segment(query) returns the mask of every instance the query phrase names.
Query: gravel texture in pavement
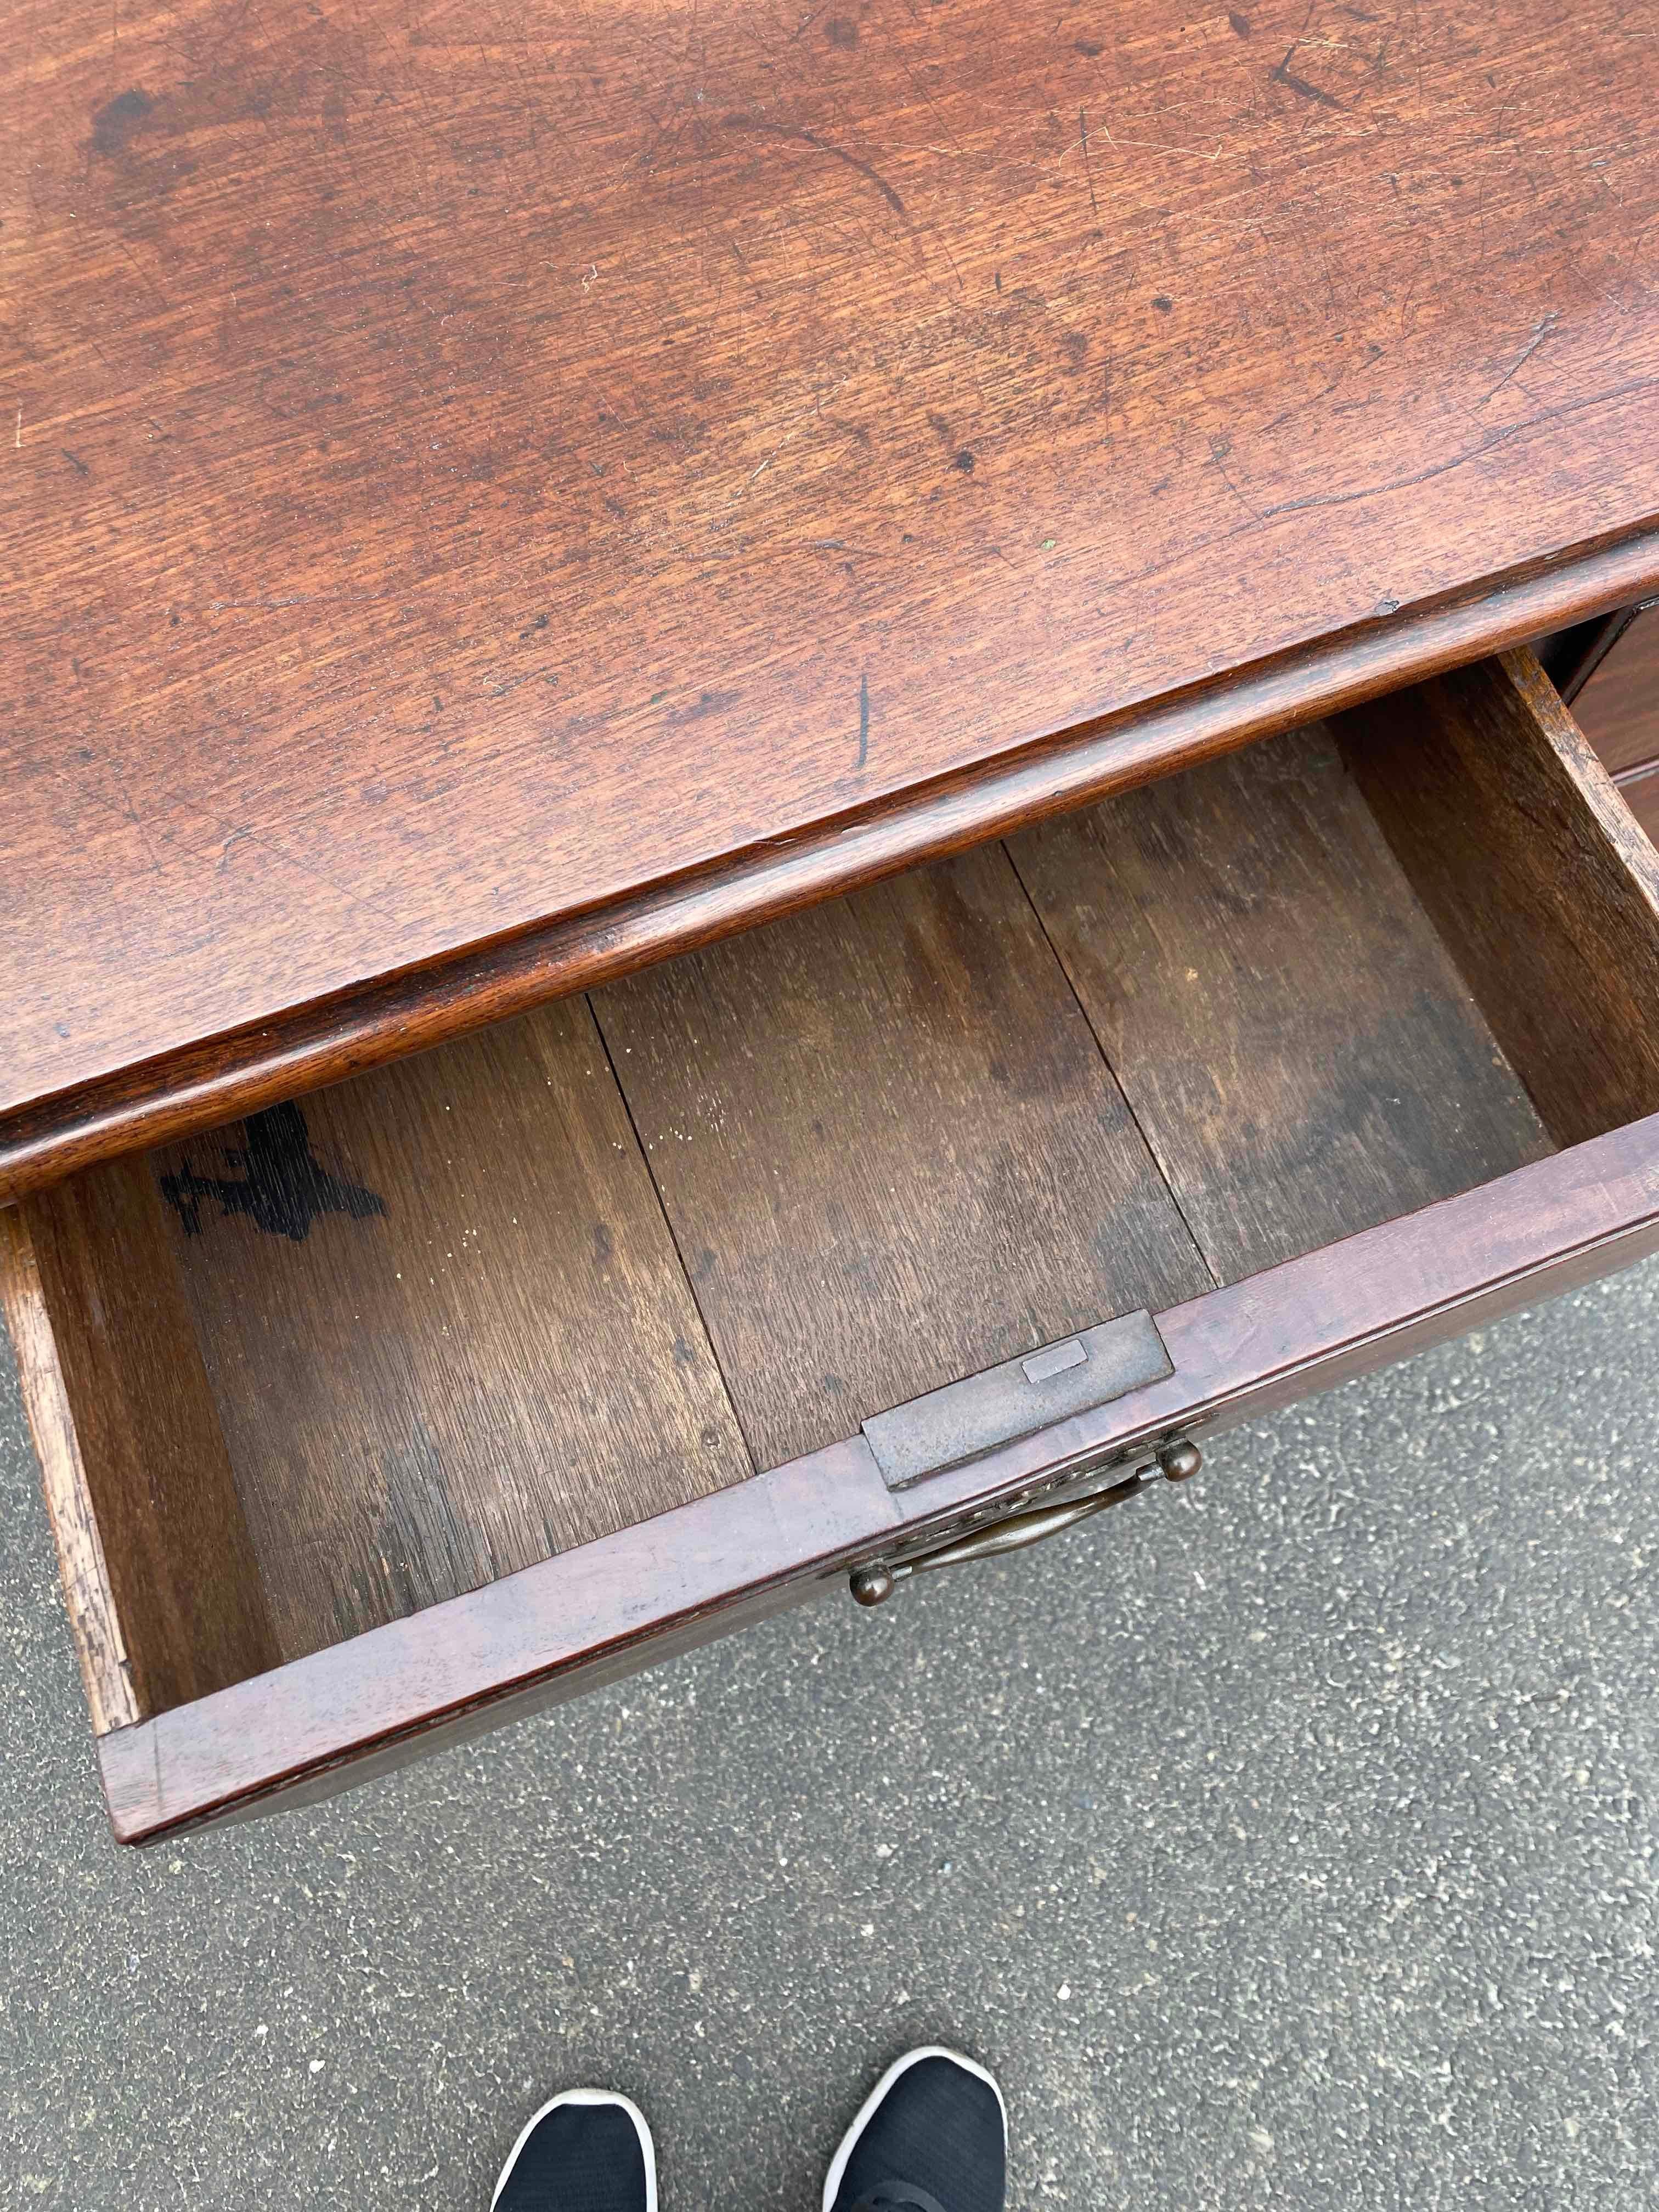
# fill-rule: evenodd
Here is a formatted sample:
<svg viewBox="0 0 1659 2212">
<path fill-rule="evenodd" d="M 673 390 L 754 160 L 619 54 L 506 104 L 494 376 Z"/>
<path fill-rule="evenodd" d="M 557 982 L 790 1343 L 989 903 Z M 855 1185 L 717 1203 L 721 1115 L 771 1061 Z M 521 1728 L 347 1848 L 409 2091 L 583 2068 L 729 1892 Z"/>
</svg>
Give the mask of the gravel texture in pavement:
<svg viewBox="0 0 1659 2212">
<path fill-rule="evenodd" d="M 665 2212 L 809 2212 L 833 2143 L 878 2065 L 915 2040 L 955 2040 L 1000 2070 L 1014 2116 L 1010 2212 L 1044 2207 L 1632 2209 L 1659 2194 L 1656 1817 L 1659 1797 L 1658 1262 L 1217 1442 L 1204 1476 L 1023 1557 L 929 1577 L 868 1616 L 835 1593 L 765 1626 L 311 1810 L 137 1855 L 108 1841 L 35 1472 L 6 1354 L 0 1349 L 0 2201 L 85 2212 L 483 2207 L 523 2117 L 556 2086 L 594 2080 L 637 2096 L 657 2128 Z"/>
</svg>

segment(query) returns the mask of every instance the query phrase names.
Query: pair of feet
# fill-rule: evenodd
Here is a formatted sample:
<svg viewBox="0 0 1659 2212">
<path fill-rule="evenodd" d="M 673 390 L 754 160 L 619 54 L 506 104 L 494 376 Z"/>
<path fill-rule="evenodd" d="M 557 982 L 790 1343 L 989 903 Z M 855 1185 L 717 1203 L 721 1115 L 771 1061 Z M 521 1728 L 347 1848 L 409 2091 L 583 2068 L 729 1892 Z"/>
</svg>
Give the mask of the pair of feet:
<svg viewBox="0 0 1659 2212">
<path fill-rule="evenodd" d="M 823 2212 L 1004 2212 L 1006 2112 L 994 2077 L 972 2061 L 936 2046 L 913 2051 L 890 2066 L 867 2097 L 831 2160 L 823 2192 Z M 497 2184 L 491 2212 L 658 2212 L 654 2152 L 649 2128 L 635 2105 L 614 2092 L 577 2088 L 557 2095 L 535 2114 L 522 2131 Z"/>
</svg>

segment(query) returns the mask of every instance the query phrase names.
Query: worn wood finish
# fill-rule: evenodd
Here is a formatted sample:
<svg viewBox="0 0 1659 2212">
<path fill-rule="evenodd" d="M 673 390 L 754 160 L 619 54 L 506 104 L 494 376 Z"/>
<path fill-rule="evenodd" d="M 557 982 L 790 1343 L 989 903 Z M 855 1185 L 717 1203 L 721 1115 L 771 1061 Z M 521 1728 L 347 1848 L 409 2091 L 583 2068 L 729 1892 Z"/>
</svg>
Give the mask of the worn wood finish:
<svg viewBox="0 0 1659 2212">
<path fill-rule="evenodd" d="M 1176 1370 L 1170 1379 L 897 1497 L 886 1490 L 861 1439 L 687 1508 L 656 1527 L 625 1532 L 579 1558 L 568 1556 L 144 1725 L 105 1736 L 98 1748 L 112 1822 L 121 1840 L 146 1842 L 207 1820 L 310 1796 L 592 1685 L 720 1625 L 820 1589 L 836 1571 L 967 1507 L 1014 1492 L 1036 1474 L 1187 1425 L 1207 1440 L 1230 1426 L 1641 1258 L 1659 1247 L 1659 1121 L 1650 1121 L 1528 1166 L 1498 1181 L 1158 1316 Z M 1018 1563 L 999 1592 L 1017 1603 Z"/>
<path fill-rule="evenodd" d="M 1605 765 L 1614 774 L 1644 768 L 1659 760 L 1659 610 L 1647 609 L 1638 615 L 1601 658 L 1572 701 L 1575 718 Z"/>
<path fill-rule="evenodd" d="M 20 1208 L 0 1209 L 0 1306 L 15 1352 L 20 1389 L 38 1456 L 64 1599 L 95 1735 L 130 1724 L 141 1718 L 100 1530 L 31 1240 Z"/>
<path fill-rule="evenodd" d="M 587 915 L 522 932 L 489 949 L 350 989 L 274 1024 L 262 1022 L 0 1115 L 0 1201 L 101 1158 L 165 1140 L 386 1062 L 479 1024 L 504 1018 L 550 998 L 618 977 L 651 962 L 1043 817 L 1307 720 L 1494 647 L 1535 637 L 1540 625 L 1620 601 L 1659 567 L 1659 539 L 1640 538 L 1594 552 L 1566 569 L 1504 580 L 1501 589 L 1414 612 L 1409 623 L 1378 623 L 1257 665 L 1241 677 L 1119 715 L 972 775 L 960 775 L 888 807 L 676 880 Z"/>
<path fill-rule="evenodd" d="M 365 0 L 345 14 L 297 0 L 73 0 L 9 13 L 0 33 L 0 247 L 6 256 L 3 749 L 0 749 L 0 1105 L 22 1130 L 84 1126 L 96 1085 L 161 1099 L 194 1079 L 198 1048 L 270 1071 L 301 1011 L 447 957 L 660 892 L 646 937 L 659 949 L 682 874 L 895 809 L 935 780 L 993 773 L 1052 738 L 1340 635 L 1358 641 L 1480 601 L 1471 652 L 1500 635 L 1514 605 L 1491 595 L 1650 526 L 1659 319 L 1649 25 L 1620 1 L 1423 0 L 1397 27 L 1295 0 L 1197 15 L 1172 0 L 1060 17 L 1025 0 L 803 16 L 794 0 L 710 0 L 681 18 L 622 1 L 526 14 L 485 0 Z M 461 994 L 420 1004 L 454 1027 L 487 1011 Z M 1649 535 L 1621 595 L 1659 580 Z M 402 1042 L 394 989 L 377 1042 Z"/>
<path fill-rule="evenodd" d="M 500 1487 L 481 1461 L 432 1519 L 449 1474 L 434 1458 L 409 1468 L 408 1516 L 380 1517 L 436 1577 L 422 1583 L 380 1546 L 379 1626 L 105 1735 L 100 1750 L 117 1833 L 133 1840 L 317 1794 L 520 1707 L 567 1694 L 788 1601 L 825 1576 L 959 1528 L 962 1517 L 1193 1424 L 1209 1432 L 1659 1247 L 1659 1113 L 1553 1153 L 1426 925 L 1426 909 L 1496 1012 L 1605 967 L 1629 986 L 1555 1012 L 1514 1048 L 1553 1129 L 1659 1093 L 1634 1010 L 1651 1003 L 1659 933 L 1659 863 L 1528 655 L 1395 702 L 1393 734 L 1354 718 L 1341 733 L 1375 817 L 1318 731 L 1201 772 L 1188 795 L 1148 791 L 1102 811 L 1114 834 L 1077 843 L 1086 824 L 1019 840 L 1038 905 L 1079 981 L 1092 963 L 1097 1034 L 1129 989 L 1161 991 L 1165 1038 L 1208 1066 L 1230 1023 L 1240 1031 L 1230 1091 L 1282 1088 L 1276 1118 L 1306 1126 L 1270 1197 L 1239 1206 L 1254 1140 L 1243 1115 L 1231 1161 L 1212 1132 L 1193 1218 L 1217 1261 L 1230 1235 L 1241 1280 L 1214 1290 L 1127 1116 L 1115 1082 L 1006 854 L 991 848 L 600 994 L 603 1039 L 583 1006 L 567 1004 L 508 1033 L 516 1058 L 484 1066 L 490 1036 L 149 1164 L 149 1205 L 164 1198 L 225 1413 L 286 1336 L 289 1371 L 316 1308 L 310 1286 L 262 1309 L 258 1238 L 302 1256 L 328 1233 L 356 1237 L 328 1262 L 331 1337 L 350 1319 L 396 1342 L 403 1322 L 384 1273 L 356 1263 L 372 1237 L 455 1260 L 483 1216 L 492 1244 L 526 1160 L 538 1190 L 565 1194 L 532 1321 L 562 1291 L 590 1318 L 594 1293 L 569 1255 L 611 1260 L 586 1212 L 611 1162 L 631 1161 L 629 1250 L 655 1251 L 690 1314 L 673 1239 L 698 1285 L 735 1402 L 765 1458 L 830 1328 L 846 1326 L 859 1396 L 881 1397 L 855 1361 L 947 1362 L 891 1387 L 905 1395 L 996 1356 L 1015 1287 L 1016 1348 L 1079 1324 L 1039 1307 L 1120 1257 L 1142 1298 L 1152 1267 L 1183 1254 L 1194 1282 L 1158 1319 L 1175 1369 L 1167 1379 L 893 1495 L 855 1437 L 681 1504 L 629 1498 L 612 1532 L 514 1572 L 480 1525 Z M 1426 1206 L 1389 1168 L 1369 1202 L 1404 1214 L 1261 1270 L 1270 1238 L 1309 1234 L 1322 1142 L 1377 1102 L 1340 1052 L 1396 1006 L 1413 1027 L 1407 1062 L 1430 1117 L 1410 1143 L 1385 1119 L 1367 1154 L 1433 1152 L 1443 1164 L 1507 1128 L 1528 1164 Z M 332 1482 L 342 1526 L 258 1540 L 266 1582 L 303 1589 L 316 1552 L 349 1551 L 348 1494 L 374 1518 L 381 1501 L 360 1436 L 337 1480 L 315 1452 L 319 1497 Z M 470 1384 L 441 1340 L 462 1307 L 434 1279 L 431 1395 L 453 1400 Z M 364 1577 L 354 1568 L 313 1613 L 330 1639 L 356 1623 Z M 1501 953 L 1481 933 L 1474 855 L 1508 925 Z M 276 1456 L 236 1474 L 249 1494 L 282 1498 Z M 578 1067 L 594 1089 L 574 1108 L 535 1095 Z M 1226 985 L 1194 1013 L 1182 997 L 1210 959 Z M 1205 1109 L 1201 1092 L 1167 1115 L 1176 1152 Z M 397 1388 L 402 1347 L 362 1391 L 377 1406 Z M 864 1237 L 913 1281 L 892 1300 Z M 1273 1008 L 1275 978 L 1297 1019 L 1320 1008 L 1306 1039 Z M 1607 1067 L 1586 1054 L 1583 1032 L 1606 1023 Z M 580 1143 L 550 1135 L 549 1114 L 586 1123 Z M 489 1310 L 487 1254 L 463 1304 Z M 561 1376 L 580 1376 L 585 1338 L 556 1357 Z M 66 1198 L 118 1182 L 104 1170 L 67 1186 Z M 303 1423 L 309 1382 L 280 1382 Z M 1020 1240 L 1055 1279 L 1033 1288 Z M 974 1245 L 1009 1250 L 981 1279 Z M 1104 1219 L 1125 1243 L 1107 1247 L 1086 1234 Z M 444 1597 L 480 1567 L 499 1580 Z M 447 1176 L 469 1204 L 446 1213 Z M 1103 897 L 1103 867 L 1128 871 Z"/>
<path fill-rule="evenodd" d="M 120 1651 L 133 1705 L 143 1716 L 195 1698 L 276 1663 L 282 1654 L 272 1632 L 246 1522 L 182 1286 L 169 1255 L 162 1206 L 144 1161 L 134 1159 L 32 1199 L 9 1233 L 15 1255 L 26 1237 L 51 1333 L 57 1389 L 40 1378 L 45 1348 L 25 1352 L 23 1368 L 51 1452 L 49 1488 L 82 1483 L 100 1541 L 113 1623 L 98 1635 Z M 70 1510 L 71 1604 L 84 1612 L 92 1565 L 77 1511 Z M 70 1417 L 77 1463 L 66 1463 L 56 1389 Z M 26 1273 L 24 1348 L 37 1325 Z"/>
<path fill-rule="evenodd" d="M 774 1465 L 846 1435 L 866 1415 L 1122 1311 L 1194 1292 L 1210 1280 L 1000 847 L 878 886 L 598 993 L 595 1007 L 757 1462 Z"/>
<path fill-rule="evenodd" d="M 283 1649 L 290 1657 L 466 1590 L 749 1476 L 751 1468 L 586 1002 L 578 999 L 153 1158 L 171 1247 L 191 1305 Z"/>
<path fill-rule="evenodd" d="M 1481 1182 L 1549 1151 L 1549 1140 L 1340 758 L 1328 730 L 1317 726 L 1163 781 L 1018 836 L 1009 848 L 1107 1056 L 1213 1272 L 1225 1282 Z"/>
<path fill-rule="evenodd" d="M 1534 638 L 1541 625 L 1617 603 L 1659 570 L 1659 538 L 1641 537 L 1590 552 L 1565 568 L 1504 578 L 1500 587 L 1413 611 L 1408 623 L 1376 622 L 1162 702 L 1126 711 L 974 773 L 957 775 L 884 807 L 686 875 L 584 915 L 522 931 L 492 946 L 349 989 L 271 1023 L 262 1021 L 0 1115 L 0 1201 L 78 1167 L 145 1143 L 155 1145 L 429 1047 L 458 1032 L 634 971 L 643 965 L 1073 806 L 1292 726 L 1492 649 Z"/>
<path fill-rule="evenodd" d="M 1385 832 L 1555 1139 L 1571 1145 L 1659 1108 L 1659 859 L 1531 654 L 1522 650 L 1438 679 L 1392 702 L 1389 711 L 1358 708 L 1339 724 L 1347 758 Z"/>
</svg>

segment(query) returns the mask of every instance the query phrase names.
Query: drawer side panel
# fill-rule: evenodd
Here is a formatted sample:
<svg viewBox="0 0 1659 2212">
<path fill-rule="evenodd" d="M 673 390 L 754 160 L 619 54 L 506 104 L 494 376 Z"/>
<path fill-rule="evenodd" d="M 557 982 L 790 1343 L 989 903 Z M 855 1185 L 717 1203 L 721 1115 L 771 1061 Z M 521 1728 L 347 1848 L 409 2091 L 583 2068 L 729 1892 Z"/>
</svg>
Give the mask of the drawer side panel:
<svg viewBox="0 0 1659 2212">
<path fill-rule="evenodd" d="M 1349 763 L 1376 816 L 1557 1142 L 1571 1146 L 1659 1109 L 1659 857 L 1528 649 L 1456 672 L 1342 718 L 1339 726 Z"/>
</svg>

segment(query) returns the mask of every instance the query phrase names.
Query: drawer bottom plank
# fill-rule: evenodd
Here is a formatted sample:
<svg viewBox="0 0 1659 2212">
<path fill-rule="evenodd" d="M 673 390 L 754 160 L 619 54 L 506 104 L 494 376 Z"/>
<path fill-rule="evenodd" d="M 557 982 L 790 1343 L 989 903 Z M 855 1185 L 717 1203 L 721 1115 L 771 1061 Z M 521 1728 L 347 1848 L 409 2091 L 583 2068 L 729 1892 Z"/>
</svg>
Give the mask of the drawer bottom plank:
<svg viewBox="0 0 1659 2212">
<path fill-rule="evenodd" d="M 1120 1314 L 1200 1292 L 1212 1283 L 1000 847 L 993 845 L 659 967 L 594 994 L 594 1005 L 758 1462 L 772 1466 L 836 1440 L 878 1412 Z"/>
<path fill-rule="evenodd" d="M 293 1657 L 448 1598 L 744 1479 L 753 1471 L 588 1007 L 578 999 L 150 1157 L 171 1248 L 190 1299 L 284 1656 Z"/>
<path fill-rule="evenodd" d="M 1457 1193 L 1551 1152 L 1550 1139 L 1322 725 L 1316 725 L 1024 833 L 1009 848 L 1103 1049 L 1218 1279 L 1224 1284 Z"/>
</svg>

